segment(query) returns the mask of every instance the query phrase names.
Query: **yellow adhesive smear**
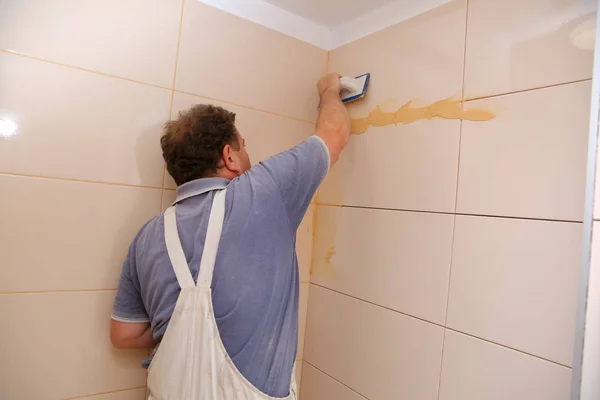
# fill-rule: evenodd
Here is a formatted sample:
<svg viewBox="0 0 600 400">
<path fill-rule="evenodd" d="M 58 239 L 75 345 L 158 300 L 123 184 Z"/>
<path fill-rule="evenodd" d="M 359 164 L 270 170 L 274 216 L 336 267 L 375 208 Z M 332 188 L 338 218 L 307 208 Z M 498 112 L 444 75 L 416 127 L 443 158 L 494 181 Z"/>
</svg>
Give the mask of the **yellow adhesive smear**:
<svg viewBox="0 0 600 400">
<path fill-rule="evenodd" d="M 331 263 L 332 259 L 335 254 L 335 245 L 331 245 L 328 250 L 325 256 L 325 261 L 327 265 L 331 265 Z"/>
<path fill-rule="evenodd" d="M 383 112 L 379 105 L 371 112 L 367 118 L 359 118 L 351 120 L 351 134 L 363 134 L 372 126 L 377 127 L 395 124 L 408 124 L 419 120 L 436 118 L 455 119 L 474 121 L 487 121 L 497 116 L 490 111 L 478 109 L 472 109 L 464 110 L 463 105 L 461 100 L 454 100 L 448 98 L 439 101 L 427 106 L 419 107 L 411 107 L 412 100 L 406 103 L 396 111 L 392 112 Z"/>
</svg>

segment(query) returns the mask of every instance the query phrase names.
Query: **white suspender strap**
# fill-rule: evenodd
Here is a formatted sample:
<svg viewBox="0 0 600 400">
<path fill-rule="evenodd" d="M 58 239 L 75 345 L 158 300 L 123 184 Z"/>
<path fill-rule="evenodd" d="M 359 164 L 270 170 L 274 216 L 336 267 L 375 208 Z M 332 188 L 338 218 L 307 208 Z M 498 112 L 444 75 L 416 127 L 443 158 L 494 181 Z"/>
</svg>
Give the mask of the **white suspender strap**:
<svg viewBox="0 0 600 400">
<path fill-rule="evenodd" d="M 205 242 L 200 265 L 200 269 L 197 286 L 202 286 L 210 288 L 212 281 L 214 268 L 219 244 L 225 215 L 225 207 L 226 189 L 215 191 L 215 193 L 209 219 Z"/>
<path fill-rule="evenodd" d="M 164 229 L 167 252 L 177 279 L 181 289 L 190 288 L 195 286 L 195 284 L 188 265 L 180 240 L 177 227 L 175 209 L 176 211 L 176 206 L 171 206 L 164 212 Z"/>
<path fill-rule="evenodd" d="M 224 219 L 226 189 L 215 191 L 215 193 L 209 218 L 204 247 L 200 265 L 200 271 L 198 281 L 198 286 L 210 288 L 212 281 L 214 267 Z M 176 206 L 172 206 L 165 211 L 164 216 L 164 227 L 165 239 L 168 255 L 174 270 L 176 277 L 181 289 L 188 288 L 196 286 L 193 278 L 183 250 L 177 228 L 176 217 Z"/>
</svg>

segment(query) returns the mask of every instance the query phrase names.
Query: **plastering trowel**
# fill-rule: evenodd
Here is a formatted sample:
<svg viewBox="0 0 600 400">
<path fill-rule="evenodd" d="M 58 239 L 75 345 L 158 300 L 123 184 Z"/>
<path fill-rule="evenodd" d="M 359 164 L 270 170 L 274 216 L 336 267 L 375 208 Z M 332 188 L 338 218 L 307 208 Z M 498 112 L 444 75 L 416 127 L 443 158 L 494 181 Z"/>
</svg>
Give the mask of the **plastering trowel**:
<svg viewBox="0 0 600 400">
<path fill-rule="evenodd" d="M 341 86 L 342 87 L 341 96 L 342 102 L 346 103 L 362 98 L 366 93 L 370 78 L 370 72 L 365 74 L 361 75 L 354 78 L 345 76 L 340 78 Z"/>
</svg>

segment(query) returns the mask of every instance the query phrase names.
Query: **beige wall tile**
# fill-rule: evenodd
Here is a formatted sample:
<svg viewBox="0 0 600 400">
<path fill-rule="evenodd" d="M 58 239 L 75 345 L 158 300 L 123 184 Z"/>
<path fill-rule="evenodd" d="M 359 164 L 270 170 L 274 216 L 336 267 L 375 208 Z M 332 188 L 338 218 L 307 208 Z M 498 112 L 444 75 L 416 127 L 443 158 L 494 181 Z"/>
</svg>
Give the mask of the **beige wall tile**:
<svg viewBox="0 0 600 400">
<path fill-rule="evenodd" d="M 447 321 L 448 327 L 486 339 L 566 365 L 571 365 L 573 345 L 582 229 L 582 224 L 511 219 L 456 216 L 456 220 Z"/>
<path fill-rule="evenodd" d="M 129 245 L 143 224 L 158 213 L 160 205 L 160 190 L 15 176 L 0 175 L 0 185 L 4 194 L 0 198 L 0 219 L 2 223 L 0 230 L 0 241 L 3 245 L 0 255 L 0 292 L 56 290 L 65 289 L 105 289 L 116 288 Z"/>
<path fill-rule="evenodd" d="M 0 295 L 0 319 L 7 322 L 0 345 L 0 350 L 5 360 L 0 366 L 0 384 L 3 399 L 61 399 L 136 387 L 145 386 L 146 372 L 140 365 L 148 351 L 127 351 L 112 349 L 109 338 L 110 315 L 115 291 L 102 291 L 97 292 L 79 292 L 14 295 Z"/>
<path fill-rule="evenodd" d="M 469 102 L 470 106 L 488 105 L 497 111 L 497 118 L 483 123 L 463 122 L 458 190 L 457 211 L 461 213 L 569 220 L 582 220 L 583 215 L 589 110 L 590 82 L 585 82 L 509 95 L 493 99 Z"/>
<path fill-rule="evenodd" d="M 90 73 L 5 53 L 0 53 L 0 111 L 16 119 L 19 125 L 19 133 L 0 145 L 0 172 L 48 176 L 161 187 L 162 165 L 159 141 L 162 125 L 168 117 L 170 102 L 170 91 Z"/>
<path fill-rule="evenodd" d="M 469 0 L 465 78 L 465 93 L 467 97 L 493 95 L 591 78 L 593 59 L 593 44 L 596 1 L 567 0 L 554 1 L 546 0 L 507 0 L 503 1 L 489 0 Z"/>
<path fill-rule="evenodd" d="M 303 369 L 303 377 L 300 400 L 365 400 L 366 398 L 358 394 L 342 384 L 318 370 L 306 362 Z"/>
<path fill-rule="evenodd" d="M 454 212 L 454 206 L 458 158 L 459 121 L 435 120 L 417 122 L 407 125 L 372 128 L 364 135 L 352 137 L 338 164 L 333 168 L 320 193 L 319 202 L 325 203 L 403 209 Z M 334 50 L 330 53 L 329 70 L 352 76 L 368 72 L 372 73 L 370 87 L 364 100 L 350 104 L 349 111 L 353 118 L 364 117 L 378 105 L 387 111 L 395 110 L 401 105 L 412 100 L 426 104 L 461 94 L 466 7 L 466 1 L 457 0 Z"/>
<path fill-rule="evenodd" d="M 201 3 L 195 0 L 186 0 L 177 73 L 176 89 L 186 92 L 252 107 L 280 114 L 312 121 L 316 119 L 318 102 L 316 83 L 326 69 L 327 51 Z"/>
<path fill-rule="evenodd" d="M 460 98 L 462 85 L 466 8 L 466 0 L 454 0 L 444 5 L 343 46 L 330 52 L 328 69 L 349 76 L 355 76 L 368 72 L 372 74 L 368 92 L 364 100 L 350 104 L 350 112 L 353 117 L 365 116 L 379 104 L 385 104 L 395 99 L 401 104 L 413 100 L 432 102 L 454 96 Z M 380 131 L 376 128 L 372 131 L 374 136 Z M 439 132 L 440 137 L 445 135 Z"/>
<path fill-rule="evenodd" d="M 178 0 L 91 0 L 83 2 L 76 0 L 54 0 L 50 2 L 41 2 L 34 0 L 5 0 L 0 5 L 0 48 L 6 49 L 65 64 L 167 87 L 172 87 L 182 2 Z"/>
<path fill-rule="evenodd" d="M 307 337 L 304 356 L 306 361 L 368 398 L 375 400 L 382 399 L 409 399 L 414 400 L 435 399 L 437 393 L 442 347 L 443 328 L 370 304 L 312 285 L 309 302 L 309 310 L 307 322 Z"/>
<path fill-rule="evenodd" d="M 143 400 L 147 398 L 146 393 L 146 388 L 139 388 L 135 389 L 121 391 L 96 395 L 85 397 L 82 399 L 97 400 Z"/>
<path fill-rule="evenodd" d="M 310 274 L 312 259 L 313 237 L 314 233 L 313 229 L 314 215 L 316 207 L 311 203 L 301 223 L 297 232 L 296 245 L 296 250 L 298 259 L 300 279 L 300 282 L 310 282 Z"/>
<path fill-rule="evenodd" d="M 571 370 L 567 368 L 537 358 L 462 334 L 446 330 L 439 400 L 504 400 L 509 399 L 522 400 L 564 400 L 569 398 Z"/>
<path fill-rule="evenodd" d="M 313 265 L 312 282 L 386 307 L 440 324 L 444 324 L 445 318 L 453 229 L 453 216 L 449 215 L 325 206 L 318 206 Z"/>
<path fill-rule="evenodd" d="M 300 286 L 299 311 L 299 328 L 298 349 L 296 359 L 303 359 L 305 338 L 306 327 L 307 319 L 307 313 L 309 297 L 309 291 L 310 283 L 301 283 Z"/>
<path fill-rule="evenodd" d="M 405 126 L 386 126 L 359 136 L 352 136 L 348 145 L 324 181 L 319 192 L 318 203 L 427 211 L 453 212 L 455 204 L 460 128 L 459 121 L 441 120 L 432 121 L 421 121 Z"/>
</svg>

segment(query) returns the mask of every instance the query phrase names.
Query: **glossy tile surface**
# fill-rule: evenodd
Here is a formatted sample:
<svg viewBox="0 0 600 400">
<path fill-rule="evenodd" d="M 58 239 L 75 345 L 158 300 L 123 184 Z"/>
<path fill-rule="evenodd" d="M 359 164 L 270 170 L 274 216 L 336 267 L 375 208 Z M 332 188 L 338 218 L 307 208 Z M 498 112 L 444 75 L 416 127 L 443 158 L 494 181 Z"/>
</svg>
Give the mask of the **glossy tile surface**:
<svg viewBox="0 0 600 400">
<path fill-rule="evenodd" d="M 0 175 L 0 186 L 5 194 L 0 197 L 0 218 L 3 222 L 0 231 L 0 241 L 3 249 L 0 253 L 0 292 L 11 292 L 52 290 L 105 289 L 116 288 L 129 245 L 143 224 L 159 212 L 160 200 L 160 190 L 14 176 Z"/>
<path fill-rule="evenodd" d="M 333 167 L 320 188 L 318 202 L 327 204 L 346 205 L 410 210 L 450 212 L 454 212 L 460 127 L 459 121 L 441 120 L 415 122 L 409 125 L 380 127 L 359 136 L 353 135 L 338 162 Z"/>
<path fill-rule="evenodd" d="M 440 324 L 444 324 L 451 254 L 453 221 L 453 215 L 431 214 L 397 211 L 318 206 L 317 213 L 312 282 L 386 307 Z"/>
<path fill-rule="evenodd" d="M 0 172 L 67 178 L 157 187 L 161 187 L 162 167 L 160 144 L 161 127 L 168 117 L 170 102 L 170 92 L 165 90 L 4 53 L 0 54 L 0 112 L 15 119 L 19 125 L 18 133 L 14 136 L 0 139 Z"/>
<path fill-rule="evenodd" d="M 275 154 L 290 148 L 311 136 L 314 132 L 314 124 L 283 117 L 267 113 L 191 95 L 180 93 L 175 93 L 171 118 L 175 119 L 179 111 L 188 109 L 195 104 L 211 104 L 222 107 L 236 114 L 236 126 L 242 136 L 246 141 L 247 150 L 253 165 Z M 174 182 L 170 178 L 167 187 L 175 188 Z"/>
<path fill-rule="evenodd" d="M 473 335 L 559 363 L 570 366 L 572 355 L 582 233 L 582 224 L 511 219 L 457 216 L 456 223 L 447 322 L 448 327 Z"/>
<path fill-rule="evenodd" d="M 371 78 L 366 96 L 363 100 L 349 104 L 349 108 L 353 117 L 365 116 L 379 104 L 386 104 L 394 100 L 401 104 L 416 99 L 427 102 L 431 102 L 454 96 L 460 97 L 462 84 L 466 7 L 466 0 L 454 0 L 439 7 L 338 48 L 330 52 L 328 69 L 349 76 L 355 76 L 370 72 Z M 373 137 L 379 131 L 374 128 Z"/>
<path fill-rule="evenodd" d="M 307 335 L 304 358 L 308 362 L 369 399 L 397 399 L 432 400 L 436 398 L 442 347 L 443 328 L 339 294 L 327 289 L 311 285 L 307 323 Z"/>
<path fill-rule="evenodd" d="M 352 137 L 338 164 L 331 171 L 320 192 L 319 202 L 360 206 L 433 211 L 454 211 L 459 135 L 458 121 L 432 120 L 403 125 L 371 128 L 366 134 Z M 384 111 L 392 111 L 409 101 L 426 104 L 461 94 L 466 5 L 466 1 L 457 0 L 334 50 L 330 53 L 329 70 L 339 72 L 344 75 L 354 76 L 368 72 L 372 73 L 367 96 L 362 100 L 349 105 L 351 118 L 365 117 L 379 104 Z"/>
<path fill-rule="evenodd" d="M 146 399 L 146 388 L 138 388 L 134 389 L 102 394 L 85 397 L 83 399 L 96 400 L 142 400 Z"/>
<path fill-rule="evenodd" d="M 178 90 L 203 96 L 311 121 L 316 120 L 318 101 L 317 82 L 326 69 L 327 51 L 224 12 L 195 0 L 186 0 L 181 37 L 176 86 Z"/>
<path fill-rule="evenodd" d="M 547 0 L 506 0 L 502 1 L 490 0 L 469 0 L 465 81 L 465 91 L 466 97 L 495 95 L 505 93 L 591 78 L 592 74 L 595 15 L 596 1 L 564 0 L 557 1 Z"/>
<path fill-rule="evenodd" d="M 83 2 L 76 0 L 54 0 L 50 2 L 42 2 L 34 0 L 5 0 L 0 3 L 0 48 L 18 52 L 60 63 L 166 87 L 172 87 L 182 2 L 178 0 L 91 0 Z"/>
<path fill-rule="evenodd" d="M 569 398 L 570 392 L 571 369 L 567 368 L 521 353 L 452 331 L 446 331 L 439 400 L 503 400 L 507 399 L 548 400 L 564 400 Z"/>
<path fill-rule="evenodd" d="M 301 391 L 301 400 L 365 400 L 365 398 L 307 363 L 304 364 L 303 371 L 303 377 Z"/>
<path fill-rule="evenodd" d="M 590 82 L 584 82 L 499 97 L 488 100 L 469 102 L 469 106 L 476 107 L 485 105 L 496 110 L 497 118 L 486 122 L 463 122 L 458 189 L 457 211 L 461 213 L 581 221 L 583 217 L 589 112 Z"/>
<path fill-rule="evenodd" d="M 144 386 L 146 379 L 146 372 L 140 365 L 148 350 L 130 351 L 112 349 L 109 338 L 110 315 L 115 291 L 95 292 L 77 292 L 16 295 L 0 295 L 0 319 L 8 322 L 0 346 L 0 350 L 7 362 L 0 363 L 0 383 L 3 399 L 62 399 L 90 394 Z"/>
</svg>

